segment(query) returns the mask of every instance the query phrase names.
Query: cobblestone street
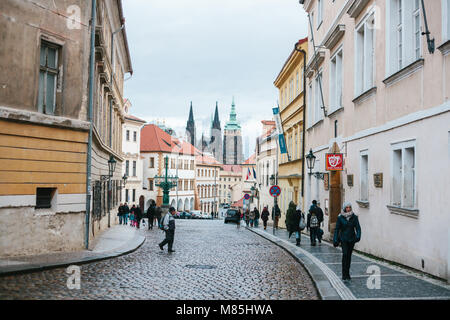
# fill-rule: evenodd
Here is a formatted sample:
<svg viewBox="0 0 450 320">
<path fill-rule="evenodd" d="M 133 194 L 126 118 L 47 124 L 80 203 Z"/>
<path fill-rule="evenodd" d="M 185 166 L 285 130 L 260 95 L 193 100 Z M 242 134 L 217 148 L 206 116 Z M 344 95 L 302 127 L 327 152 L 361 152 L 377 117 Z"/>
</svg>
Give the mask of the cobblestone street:
<svg viewBox="0 0 450 320">
<path fill-rule="evenodd" d="M 146 233 L 147 238 L 144 244 L 133 253 L 116 258 L 99 262 L 81 265 L 81 289 L 69 290 L 66 285 L 69 276 L 63 268 L 12 276 L 0 277 L 0 299 L 170 299 L 197 300 L 220 299 L 230 300 L 247 299 L 319 299 L 318 295 L 311 279 L 303 267 L 281 248 L 242 227 L 238 229 L 235 224 L 224 224 L 222 220 L 177 220 L 174 248 L 176 252 L 171 254 L 167 253 L 167 245 L 162 253 L 157 244 L 162 240 L 164 233 L 159 230 L 141 231 Z"/>
</svg>

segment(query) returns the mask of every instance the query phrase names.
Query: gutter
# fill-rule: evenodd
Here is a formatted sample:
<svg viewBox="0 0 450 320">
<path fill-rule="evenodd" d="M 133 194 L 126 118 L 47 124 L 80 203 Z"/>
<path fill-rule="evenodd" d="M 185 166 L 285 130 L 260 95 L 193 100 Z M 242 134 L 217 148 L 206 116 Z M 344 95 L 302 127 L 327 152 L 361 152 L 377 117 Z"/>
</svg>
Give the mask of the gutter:
<svg viewBox="0 0 450 320">
<path fill-rule="evenodd" d="M 86 188 L 86 201 L 85 224 L 85 248 L 89 250 L 89 228 L 91 195 L 91 161 L 92 145 L 93 125 L 92 121 L 93 113 L 93 103 L 94 81 L 94 74 L 95 52 L 95 40 L 96 18 L 96 0 L 92 0 L 91 27 L 91 36 L 90 43 L 91 41 L 90 54 L 89 77 L 89 85 L 88 108 L 89 133 L 88 137 L 87 158 Z"/>
</svg>

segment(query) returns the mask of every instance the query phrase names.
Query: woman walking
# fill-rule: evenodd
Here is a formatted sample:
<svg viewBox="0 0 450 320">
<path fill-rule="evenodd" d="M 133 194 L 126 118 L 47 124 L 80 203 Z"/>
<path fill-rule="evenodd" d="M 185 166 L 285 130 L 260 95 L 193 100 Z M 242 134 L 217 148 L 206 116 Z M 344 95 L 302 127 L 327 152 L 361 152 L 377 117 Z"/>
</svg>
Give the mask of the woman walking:
<svg viewBox="0 0 450 320">
<path fill-rule="evenodd" d="M 244 217 L 247 228 L 249 225 L 250 217 L 250 213 L 248 207 L 245 211 Z"/>
<path fill-rule="evenodd" d="M 261 219 L 263 220 L 264 230 L 268 229 L 267 228 L 267 222 L 269 218 L 269 211 L 266 205 L 263 210 L 261 214 Z"/>
<path fill-rule="evenodd" d="M 296 245 L 300 247 L 301 237 L 301 232 L 300 223 L 302 218 L 304 222 L 304 215 L 301 211 L 299 206 L 296 207 L 295 203 L 291 201 L 289 205 L 289 208 L 286 214 L 286 225 L 287 229 L 289 232 L 289 239 L 294 232 L 296 235 Z"/>
<path fill-rule="evenodd" d="M 338 217 L 335 230 L 334 235 L 333 243 L 336 248 L 341 243 L 343 256 L 342 257 L 342 280 L 351 280 L 350 273 L 351 256 L 355 243 L 359 242 L 361 238 L 361 229 L 358 218 L 352 210 L 352 206 L 350 202 L 346 202 L 343 206 L 343 211 Z"/>
<path fill-rule="evenodd" d="M 249 212 L 249 216 L 250 226 L 252 227 L 254 226 L 255 214 L 254 210 L 250 211 Z"/>
</svg>

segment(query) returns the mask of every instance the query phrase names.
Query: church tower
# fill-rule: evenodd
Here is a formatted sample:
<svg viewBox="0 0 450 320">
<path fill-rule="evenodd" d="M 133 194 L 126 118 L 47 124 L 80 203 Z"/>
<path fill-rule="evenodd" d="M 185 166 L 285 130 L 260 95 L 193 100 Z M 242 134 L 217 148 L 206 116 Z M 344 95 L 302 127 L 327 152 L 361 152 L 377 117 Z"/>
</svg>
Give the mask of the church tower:
<svg viewBox="0 0 450 320">
<path fill-rule="evenodd" d="M 216 160 L 222 163 L 223 159 L 222 134 L 220 121 L 219 119 L 218 104 L 216 101 L 216 105 L 214 119 L 211 126 L 211 131 L 210 138 L 211 136 L 210 144 L 210 148 L 211 152 Z"/>
<path fill-rule="evenodd" d="M 186 140 L 194 146 L 196 146 L 196 131 L 194 118 L 193 113 L 192 100 L 190 106 L 189 118 L 187 122 L 186 131 Z"/>
<path fill-rule="evenodd" d="M 241 127 L 238 121 L 235 108 L 234 96 L 231 107 L 230 118 L 226 125 L 224 129 L 223 152 L 223 164 L 241 164 L 243 161 L 242 142 Z"/>
</svg>

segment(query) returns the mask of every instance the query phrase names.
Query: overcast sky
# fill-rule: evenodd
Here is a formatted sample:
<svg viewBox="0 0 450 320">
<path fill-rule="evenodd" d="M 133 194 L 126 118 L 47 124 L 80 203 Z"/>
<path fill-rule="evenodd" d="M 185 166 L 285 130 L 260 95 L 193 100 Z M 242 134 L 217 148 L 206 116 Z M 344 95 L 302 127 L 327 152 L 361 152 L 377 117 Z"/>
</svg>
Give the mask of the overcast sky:
<svg viewBox="0 0 450 320">
<path fill-rule="evenodd" d="M 194 117 L 197 127 L 197 137 L 204 131 L 209 135 L 210 122 L 217 100 L 222 129 L 228 120 L 233 95 L 235 100 L 238 119 L 241 123 L 243 130 L 244 153 L 247 158 L 254 150 L 256 137 L 261 131 L 261 120 L 272 119 L 272 107 L 276 106 L 278 95 L 273 83 L 275 79 L 292 50 L 296 41 L 307 36 L 307 17 L 298 0 L 123 0 L 127 33 L 134 72 L 133 77 L 125 82 L 124 97 L 130 99 L 132 106 L 131 113 L 148 121 L 162 119 L 181 136 L 185 134 L 185 128 L 188 117 L 190 101 L 193 101 Z"/>
</svg>

